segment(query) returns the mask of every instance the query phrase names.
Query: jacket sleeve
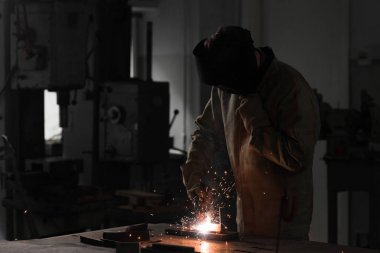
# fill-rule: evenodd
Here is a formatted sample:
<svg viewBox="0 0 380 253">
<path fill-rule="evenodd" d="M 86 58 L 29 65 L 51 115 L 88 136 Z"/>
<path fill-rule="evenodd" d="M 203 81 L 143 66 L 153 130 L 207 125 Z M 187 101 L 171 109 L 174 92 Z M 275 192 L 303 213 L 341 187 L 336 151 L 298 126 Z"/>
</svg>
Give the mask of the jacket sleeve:
<svg viewBox="0 0 380 253">
<path fill-rule="evenodd" d="M 224 141 L 224 132 L 221 120 L 220 107 L 217 106 L 219 99 L 216 88 L 213 88 L 211 97 L 206 105 L 202 114 L 198 116 L 195 122 L 197 126 L 197 131 L 196 129 L 192 136 L 192 141 L 188 153 L 187 161 L 181 167 L 183 178 L 183 182 L 190 196 L 191 192 L 200 187 L 203 176 L 206 174 L 215 153 L 218 148 Z"/>
<path fill-rule="evenodd" d="M 240 105 L 237 110 L 241 117 L 245 128 L 250 134 L 250 143 L 255 151 L 264 157 L 289 171 L 294 172 L 302 171 L 308 166 L 306 163 L 311 160 L 307 158 L 312 156 L 314 148 L 319 132 L 319 109 L 313 92 L 308 90 L 302 93 L 298 92 L 295 94 L 285 96 L 280 105 L 272 105 L 277 107 L 276 121 L 272 122 L 262 103 L 260 95 L 256 94 L 246 97 L 241 98 Z"/>
</svg>

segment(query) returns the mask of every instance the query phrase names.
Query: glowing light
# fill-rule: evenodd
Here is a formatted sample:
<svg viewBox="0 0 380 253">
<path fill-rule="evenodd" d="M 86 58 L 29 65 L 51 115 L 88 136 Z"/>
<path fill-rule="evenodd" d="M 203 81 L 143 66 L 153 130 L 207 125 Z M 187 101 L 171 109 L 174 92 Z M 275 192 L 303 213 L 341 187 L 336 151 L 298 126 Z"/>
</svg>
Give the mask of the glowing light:
<svg viewBox="0 0 380 253">
<path fill-rule="evenodd" d="M 209 243 L 202 241 L 200 246 L 201 252 L 207 253 L 208 251 L 209 253 Z"/>
<path fill-rule="evenodd" d="M 206 234 L 204 233 L 215 232 L 220 233 L 221 231 L 221 224 L 216 224 L 211 222 L 211 218 L 209 214 L 207 214 L 205 219 L 200 223 L 199 223 L 193 227 L 194 230 L 198 230 L 201 233 Z"/>
</svg>

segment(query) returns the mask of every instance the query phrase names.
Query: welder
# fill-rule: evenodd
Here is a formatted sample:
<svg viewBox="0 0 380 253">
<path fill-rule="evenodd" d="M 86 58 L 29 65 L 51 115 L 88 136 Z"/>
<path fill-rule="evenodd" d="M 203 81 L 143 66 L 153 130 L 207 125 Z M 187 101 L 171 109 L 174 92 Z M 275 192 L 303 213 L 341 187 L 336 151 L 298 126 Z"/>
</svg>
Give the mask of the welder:
<svg viewBox="0 0 380 253">
<path fill-rule="evenodd" d="M 271 47 L 256 47 L 249 31 L 239 26 L 225 26 L 219 28 L 216 33 L 198 43 L 193 50 L 201 82 L 212 86 L 211 95 L 202 113 L 195 121 L 197 128 L 193 135 L 186 162 L 181 166 L 184 183 L 190 198 L 200 205 L 207 203 L 208 189 L 206 177 L 215 153 L 225 148 L 234 177 L 236 190 L 237 228 L 241 239 L 253 236 L 267 236 L 274 237 L 279 235 L 283 238 L 308 240 L 313 204 L 312 166 L 314 149 L 319 133 L 320 126 L 319 115 L 319 106 L 314 92 L 305 79 L 296 69 L 277 59 Z"/>
</svg>

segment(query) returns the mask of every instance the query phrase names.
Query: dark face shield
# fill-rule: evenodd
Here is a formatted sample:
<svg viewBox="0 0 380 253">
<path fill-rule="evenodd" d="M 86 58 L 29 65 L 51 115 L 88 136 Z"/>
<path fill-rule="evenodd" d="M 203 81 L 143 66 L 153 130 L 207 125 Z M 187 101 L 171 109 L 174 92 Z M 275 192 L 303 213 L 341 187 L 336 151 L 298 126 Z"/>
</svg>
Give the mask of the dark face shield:
<svg viewBox="0 0 380 253">
<path fill-rule="evenodd" d="M 258 72 L 254 46 L 252 41 L 242 41 L 237 38 L 229 36 L 223 36 L 224 34 L 217 34 L 212 37 L 211 44 L 209 39 L 205 45 L 206 38 L 199 42 L 193 50 L 201 82 L 205 84 L 215 86 L 225 90 L 231 93 L 244 94 L 254 93 L 256 89 L 258 80 Z"/>
</svg>

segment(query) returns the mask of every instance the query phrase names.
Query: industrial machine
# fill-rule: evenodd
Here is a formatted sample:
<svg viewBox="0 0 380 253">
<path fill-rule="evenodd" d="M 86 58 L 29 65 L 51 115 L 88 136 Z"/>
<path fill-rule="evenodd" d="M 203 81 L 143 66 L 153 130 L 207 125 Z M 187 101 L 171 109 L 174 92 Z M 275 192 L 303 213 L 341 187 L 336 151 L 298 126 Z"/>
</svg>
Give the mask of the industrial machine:
<svg viewBox="0 0 380 253">
<path fill-rule="evenodd" d="M 138 80 L 132 80 L 127 82 L 108 82 L 102 88 L 100 104 L 100 127 L 99 125 L 100 157 L 101 160 L 115 160 L 153 162 L 160 162 L 168 160 L 169 138 L 169 84 L 165 82 L 149 82 Z"/>
<path fill-rule="evenodd" d="M 169 82 L 154 82 L 151 77 L 152 34 L 151 25 L 149 29 L 146 70 L 147 78 L 130 79 L 131 28 L 132 8 L 128 2 L 123 0 L 98 0 L 94 1 L 78 0 L 65 1 L 59 0 L 9 0 L 6 4 L 10 12 L 2 17 L 7 20 L 9 63 L 10 67 L 8 80 L 1 91 L 6 97 L 5 113 L 7 143 L 12 145 L 12 155 L 5 158 L 7 165 L 1 176 L 6 179 L 7 194 L 2 202 L 7 209 L 7 229 L 8 239 L 33 238 L 85 229 L 69 222 L 78 213 L 98 213 L 93 226 L 101 226 L 109 203 L 113 203 L 112 195 L 102 182 L 106 181 L 115 187 L 128 187 L 133 180 L 143 181 L 153 168 L 162 168 L 169 156 Z M 44 136 L 44 90 L 56 92 L 59 115 L 62 137 L 56 144 L 60 146 L 52 157 L 47 151 Z M 60 230 L 39 229 L 41 224 L 52 225 L 52 218 L 61 215 L 66 220 Z M 133 173 L 143 167 L 144 173 Z M 54 206 L 59 212 L 45 206 Z"/>
</svg>

